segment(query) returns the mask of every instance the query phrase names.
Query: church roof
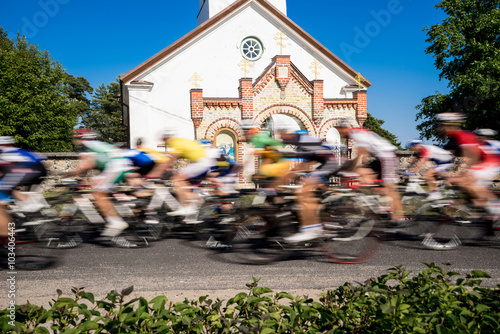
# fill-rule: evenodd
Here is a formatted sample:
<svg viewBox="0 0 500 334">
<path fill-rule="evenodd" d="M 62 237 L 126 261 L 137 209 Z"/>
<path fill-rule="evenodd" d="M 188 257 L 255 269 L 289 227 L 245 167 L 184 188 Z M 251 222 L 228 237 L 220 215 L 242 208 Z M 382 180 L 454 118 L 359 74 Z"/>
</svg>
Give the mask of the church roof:
<svg viewBox="0 0 500 334">
<path fill-rule="evenodd" d="M 193 39 L 210 29 L 229 16 L 246 3 L 253 1 L 259 4 L 302 38 L 309 43 L 330 60 L 354 79 L 358 73 L 328 49 L 320 43 L 280 11 L 265 0 L 237 0 L 219 13 L 203 23 L 187 34 L 133 69 L 120 77 L 120 80 L 124 83 L 128 83 L 136 78 L 141 74 L 162 61 L 163 59 L 181 48 Z M 363 78 L 362 83 L 365 87 L 371 86 L 371 82 Z"/>
</svg>

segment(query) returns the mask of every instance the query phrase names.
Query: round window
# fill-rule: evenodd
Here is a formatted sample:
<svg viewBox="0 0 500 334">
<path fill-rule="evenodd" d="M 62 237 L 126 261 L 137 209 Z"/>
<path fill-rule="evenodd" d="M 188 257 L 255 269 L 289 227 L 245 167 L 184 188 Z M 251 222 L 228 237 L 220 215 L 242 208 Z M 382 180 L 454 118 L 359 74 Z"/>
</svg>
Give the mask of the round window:
<svg viewBox="0 0 500 334">
<path fill-rule="evenodd" d="M 262 55 L 263 51 L 263 47 L 261 41 L 254 37 L 247 37 L 242 41 L 241 46 L 241 51 L 244 58 L 253 61 L 258 60 Z"/>
</svg>

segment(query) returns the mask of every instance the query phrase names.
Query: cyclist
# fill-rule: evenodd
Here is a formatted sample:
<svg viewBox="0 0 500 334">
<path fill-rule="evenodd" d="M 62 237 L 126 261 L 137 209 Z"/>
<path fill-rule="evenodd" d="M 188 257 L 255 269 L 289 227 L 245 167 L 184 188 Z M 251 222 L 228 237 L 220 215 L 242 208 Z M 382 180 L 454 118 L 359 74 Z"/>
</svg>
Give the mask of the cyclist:
<svg viewBox="0 0 500 334">
<path fill-rule="evenodd" d="M 169 159 L 164 153 L 143 146 L 143 141 L 140 137 L 136 142 L 136 149 L 143 152 L 150 158 L 155 162 L 153 168 L 145 173 L 147 178 L 162 178 L 162 179 L 166 177 L 166 169 L 168 165 Z"/>
<path fill-rule="evenodd" d="M 497 131 L 490 129 L 484 128 L 486 129 L 479 129 L 474 131 L 473 133 L 477 135 L 479 140 L 481 144 L 488 146 L 490 147 L 488 148 L 495 150 L 499 155 L 500 153 L 500 141 L 492 139 L 497 135 Z"/>
<path fill-rule="evenodd" d="M 3 176 L 1 178 L 0 190 L 9 196 L 13 196 L 20 201 L 18 204 L 19 209 L 23 211 L 38 211 L 45 205 L 38 202 L 34 199 L 30 197 L 29 193 L 23 193 L 16 190 L 17 186 L 31 186 L 40 184 L 43 177 L 47 175 L 47 171 L 42 162 L 46 159 L 33 152 L 15 147 L 13 137 L 8 136 L 0 137 L 0 161 L 2 161 L 0 172 Z"/>
<path fill-rule="evenodd" d="M 353 128 L 347 119 L 344 119 L 339 122 L 337 128 L 340 134 L 345 137 L 355 141 L 357 149 L 357 156 L 352 160 L 350 169 L 353 170 L 360 175 L 361 182 L 367 184 L 373 184 L 377 177 L 382 180 L 382 184 L 387 194 L 392 200 L 392 212 L 391 217 L 393 221 L 401 221 L 403 218 L 403 208 L 397 186 L 398 181 L 396 172 L 398 164 L 398 159 L 395 153 L 397 148 L 386 140 L 368 129 L 357 128 Z M 375 159 L 368 165 L 362 165 L 363 159 L 368 157 L 372 157 Z"/>
<path fill-rule="evenodd" d="M 165 143 L 167 152 L 170 157 L 169 165 L 172 165 L 177 159 L 184 159 L 188 161 L 188 165 L 172 177 L 174 188 L 177 191 L 180 208 L 170 213 L 170 215 L 179 216 L 193 216 L 197 211 L 196 198 L 189 188 L 189 182 L 205 177 L 217 164 L 213 156 L 209 155 L 208 150 L 197 141 L 187 139 L 183 138 L 175 137 L 173 131 L 168 130 L 163 133 L 162 137 Z"/>
<path fill-rule="evenodd" d="M 413 174 L 417 173 L 425 167 L 428 162 L 433 162 L 437 165 L 425 171 L 422 175 L 428 187 L 429 192 L 428 199 L 430 201 L 441 199 L 443 195 L 438 191 L 436 176 L 441 173 L 448 171 L 453 167 L 453 161 L 454 157 L 452 153 L 442 148 L 432 145 L 423 145 L 422 140 L 418 139 L 410 140 L 409 149 L 417 154 L 417 161 L 414 166 L 409 172 Z"/>
<path fill-rule="evenodd" d="M 299 214 L 299 222 L 300 227 L 298 233 L 285 238 L 285 241 L 292 243 L 299 243 L 313 240 L 322 236 L 323 232 L 322 224 L 319 216 L 320 202 L 316 195 L 316 191 L 327 186 L 330 176 L 339 170 L 340 166 L 340 161 L 335 156 L 335 151 L 324 145 L 321 139 L 310 135 L 303 131 L 299 131 L 294 133 L 286 133 L 281 135 L 284 143 L 289 145 L 293 145 L 296 149 L 294 156 L 303 161 L 292 171 L 300 171 L 308 173 L 300 182 L 301 186 L 297 193 L 297 203 L 300 207 Z"/>
<path fill-rule="evenodd" d="M 291 165 L 291 160 L 285 158 L 283 154 L 277 150 L 277 149 L 286 147 L 282 141 L 272 138 L 268 131 L 262 131 L 251 119 L 246 119 L 241 122 L 240 126 L 244 133 L 244 136 L 246 140 L 252 147 L 251 153 L 245 156 L 244 161 L 244 165 L 248 171 L 249 164 L 253 167 L 255 159 L 255 155 L 259 155 L 261 158 L 259 167 L 253 178 L 257 179 L 262 178 L 266 181 L 272 180 L 272 183 L 267 187 L 274 188 L 280 184 L 282 180 L 286 176 L 290 169 Z"/>
<path fill-rule="evenodd" d="M 93 191 L 93 196 L 97 207 L 106 220 L 106 226 L 100 235 L 106 238 L 111 238 L 111 242 L 120 247 L 133 247 L 137 246 L 129 242 L 119 235 L 129 226 L 118 213 L 110 199 L 110 193 L 117 183 L 125 178 L 125 174 L 133 169 L 132 162 L 128 159 L 124 158 L 122 151 L 118 148 L 110 144 L 97 140 L 97 134 L 87 129 L 77 129 L 73 136 L 74 142 L 77 148 L 81 152 L 79 156 L 79 165 L 77 169 L 66 174 L 67 177 L 80 175 L 92 169 L 100 170 L 100 174 L 90 180 Z"/>
<path fill-rule="evenodd" d="M 0 246 L 6 246 L 8 242 L 8 225 L 11 221 L 11 218 L 7 212 L 6 207 L 14 197 L 20 201 L 18 205 L 20 210 L 25 211 L 36 211 L 42 208 L 44 205 L 31 198 L 28 194 L 20 192 L 15 189 L 19 186 L 30 186 L 39 184 L 47 172 L 42 162 L 44 158 L 30 151 L 14 147 L 15 142 L 13 137 L 9 136 L 0 136 L 0 232 Z"/>
<path fill-rule="evenodd" d="M 448 139 L 447 147 L 455 151 L 456 156 L 463 157 L 466 167 L 457 177 L 447 178 L 450 182 L 459 186 L 471 195 L 473 203 L 484 208 L 492 216 L 497 198 L 489 189 L 491 183 L 500 171 L 500 158 L 497 153 L 481 144 L 474 133 L 462 130 L 461 127 L 464 122 L 464 116 L 459 113 L 453 113 L 442 113 L 437 115 L 438 125 L 438 134 Z"/>
</svg>

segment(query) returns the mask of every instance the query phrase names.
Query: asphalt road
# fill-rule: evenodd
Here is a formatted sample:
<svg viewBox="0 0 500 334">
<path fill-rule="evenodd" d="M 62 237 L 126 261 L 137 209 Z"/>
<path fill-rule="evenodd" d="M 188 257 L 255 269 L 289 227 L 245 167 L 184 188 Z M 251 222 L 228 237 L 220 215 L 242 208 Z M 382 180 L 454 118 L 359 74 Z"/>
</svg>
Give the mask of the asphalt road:
<svg viewBox="0 0 500 334">
<path fill-rule="evenodd" d="M 246 283 L 252 283 L 252 277 L 261 277 L 259 285 L 268 287 L 276 291 L 286 291 L 296 295 L 308 294 L 313 298 L 316 293 L 337 287 L 346 282 L 358 282 L 387 273 L 387 269 L 400 264 L 414 273 L 426 268 L 424 264 L 433 262 L 441 266 L 445 263 L 450 263 L 450 270 L 465 273 L 475 270 L 483 270 L 493 277 L 484 281 L 485 285 L 495 286 L 500 283 L 500 247 L 472 246 L 462 246 L 456 250 L 446 251 L 436 251 L 424 249 L 414 242 L 388 241 L 383 244 L 379 253 L 370 261 L 360 264 L 338 264 L 327 262 L 313 251 L 293 253 L 289 260 L 260 266 L 239 264 L 227 261 L 227 253 L 220 254 L 204 247 L 202 243 L 186 237 L 173 237 L 153 243 L 149 248 L 135 249 L 112 248 L 88 244 L 73 249 L 57 250 L 59 256 L 57 265 L 48 269 L 37 271 L 18 271 L 13 275 L 6 271 L 0 272 L 3 277 L 0 286 L 0 307 L 6 307 L 11 299 L 8 295 L 10 285 L 7 279 L 15 276 L 15 299 L 17 303 L 31 302 L 41 304 L 46 303 L 57 296 L 56 289 L 61 289 L 65 295 L 70 295 L 71 287 L 82 287 L 98 296 L 105 296 L 108 291 L 134 286 L 134 294 L 150 298 L 163 293 L 171 300 L 190 299 L 205 294 L 227 300 L 237 292 L 246 290 Z"/>
</svg>

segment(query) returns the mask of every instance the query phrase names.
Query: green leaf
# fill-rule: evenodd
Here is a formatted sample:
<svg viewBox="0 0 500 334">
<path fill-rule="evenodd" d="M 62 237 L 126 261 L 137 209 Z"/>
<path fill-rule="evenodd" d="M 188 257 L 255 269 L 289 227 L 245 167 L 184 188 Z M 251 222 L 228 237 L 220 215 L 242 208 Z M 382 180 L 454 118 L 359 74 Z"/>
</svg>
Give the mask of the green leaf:
<svg viewBox="0 0 500 334">
<path fill-rule="evenodd" d="M 470 277 L 475 278 L 491 278 L 491 276 L 485 272 L 478 270 L 474 270 L 470 272 Z"/>
<path fill-rule="evenodd" d="M 36 330 L 37 333 L 44 334 L 50 334 L 49 330 L 47 328 L 43 327 L 37 327 Z"/>
<path fill-rule="evenodd" d="M 124 289 L 121 291 L 121 295 L 124 296 L 130 295 L 133 291 L 134 290 L 134 286 L 129 286 L 129 287 Z"/>
</svg>

